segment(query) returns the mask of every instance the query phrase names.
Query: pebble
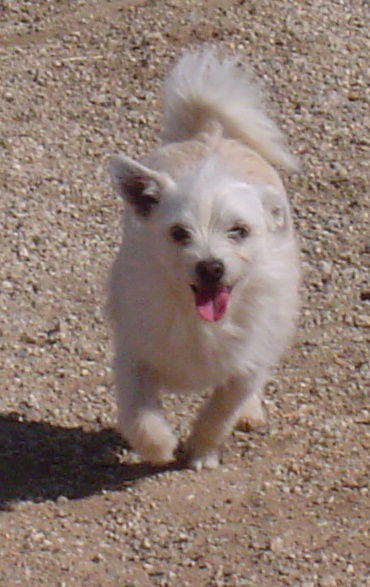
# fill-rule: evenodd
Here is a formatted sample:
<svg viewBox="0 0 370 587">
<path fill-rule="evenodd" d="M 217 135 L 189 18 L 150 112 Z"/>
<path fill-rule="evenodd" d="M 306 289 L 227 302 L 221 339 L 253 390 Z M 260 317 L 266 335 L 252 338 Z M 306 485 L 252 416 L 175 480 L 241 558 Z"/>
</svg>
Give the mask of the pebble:
<svg viewBox="0 0 370 587">
<path fill-rule="evenodd" d="M 320 587 L 335 587 L 338 585 L 337 581 L 333 575 L 324 575 L 320 580 Z"/>
<path fill-rule="evenodd" d="M 285 547 L 282 537 L 279 536 L 273 537 L 270 542 L 270 548 L 273 553 L 278 554 L 284 551 Z"/>
</svg>

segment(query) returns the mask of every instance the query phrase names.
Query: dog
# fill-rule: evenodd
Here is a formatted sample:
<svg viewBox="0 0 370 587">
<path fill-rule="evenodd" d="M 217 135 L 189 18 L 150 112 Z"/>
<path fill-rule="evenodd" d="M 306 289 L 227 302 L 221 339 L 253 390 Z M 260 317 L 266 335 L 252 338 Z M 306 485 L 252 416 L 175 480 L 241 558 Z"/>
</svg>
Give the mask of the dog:
<svg viewBox="0 0 370 587">
<path fill-rule="evenodd" d="M 139 162 L 119 153 L 111 159 L 111 174 L 114 186 L 125 202 L 122 244 L 111 273 L 108 307 L 113 330 L 115 355 L 114 366 L 119 431 L 144 461 L 156 465 L 163 465 L 175 460 L 177 441 L 160 410 L 160 390 L 213 392 L 196 420 L 184 449 L 188 465 L 198 471 L 219 466 L 221 445 L 236 425 L 257 427 L 266 423 L 261 394 L 271 369 L 285 349 L 294 329 L 298 300 L 299 269 L 297 245 L 285 190 L 275 166 L 295 171 L 298 162 L 289 151 L 283 134 L 267 115 L 262 105 L 260 89 L 233 57 L 220 57 L 212 47 L 185 52 L 165 81 L 163 140 L 161 145 Z"/>
</svg>

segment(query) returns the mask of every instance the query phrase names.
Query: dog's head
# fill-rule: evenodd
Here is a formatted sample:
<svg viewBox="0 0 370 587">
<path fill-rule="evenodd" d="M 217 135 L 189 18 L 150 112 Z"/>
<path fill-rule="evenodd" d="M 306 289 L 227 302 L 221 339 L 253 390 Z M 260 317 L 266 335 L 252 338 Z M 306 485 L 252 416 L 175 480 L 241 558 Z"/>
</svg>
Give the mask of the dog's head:
<svg viewBox="0 0 370 587">
<path fill-rule="evenodd" d="M 286 201 L 282 193 L 272 185 L 248 184 L 234 177 L 213 157 L 173 179 L 166 173 L 150 169 L 120 154 L 112 159 L 111 172 L 115 187 L 129 205 L 129 214 L 133 214 L 140 224 L 145 242 L 142 246 L 151 247 L 147 254 L 154 255 L 158 263 L 165 268 L 166 276 L 178 293 L 193 299 L 197 312 L 204 321 L 216 322 L 224 316 L 233 297 L 233 290 L 252 280 L 265 256 L 272 239 L 281 239 L 288 228 L 289 219 Z"/>
</svg>

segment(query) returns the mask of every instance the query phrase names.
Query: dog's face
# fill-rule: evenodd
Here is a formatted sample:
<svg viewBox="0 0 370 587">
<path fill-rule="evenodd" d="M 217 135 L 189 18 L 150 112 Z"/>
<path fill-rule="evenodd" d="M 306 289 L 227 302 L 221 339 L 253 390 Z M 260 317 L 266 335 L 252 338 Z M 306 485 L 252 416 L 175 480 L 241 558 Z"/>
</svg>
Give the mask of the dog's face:
<svg viewBox="0 0 370 587">
<path fill-rule="evenodd" d="M 211 322 L 220 320 L 226 313 L 235 288 L 253 278 L 254 271 L 266 251 L 269 236 L 274 233 L 278 238 L 287 228 L 287 211 L 285 202 L 275 187 L 263 185 L 251 185 L 234 178 L 211 158 L 182 176 L 176 182 L 166 174 L 151 170 L 123 156 L 113 158 L 111 169 L 114 183 L 118 191 L 130 205 L 130 210 L 141 222 L 146 243 L 155 254 L 157 260 L 165 270 L 168 279 L 179 294 L 192 299 L 199 316 L 204 320 Z"/>
</svg>

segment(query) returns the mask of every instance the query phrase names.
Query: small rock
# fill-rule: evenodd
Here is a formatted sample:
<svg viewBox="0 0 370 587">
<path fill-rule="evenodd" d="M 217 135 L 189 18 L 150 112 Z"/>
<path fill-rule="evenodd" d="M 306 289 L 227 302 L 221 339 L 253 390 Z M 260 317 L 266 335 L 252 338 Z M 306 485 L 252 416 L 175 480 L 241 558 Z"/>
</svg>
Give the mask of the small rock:
<svg viewBox="0 0 370 587">
<path fill-rule="evenodd" d="M 332 264 L 328 261 L 324 260 L 320 260 L 318 264 L 318 267 L 323 281 L 328 281 L 331 275 L 332 271 Z"/>
<path fill-rule="evenodd" d="M 354 321 L 354 322 L 357 327 L 366 328 L 370 328 L 370 315 L 368 315 L 362 314 L 364 315 L 359 315 L 355 316 Z"/>
<path fill-rule="evenodd" d="M 58 497 L 56 501 L 57 501 L 57 504 L 65 504 L 69 502 L 67 501 L 69 501 L 67 497 L 63 495 L 62 495 Z"/>
<path fill-rule="evenodd" d="M 149 550 L 151 548 L 151 544 L 149 540 L 146 538 L 145 538 L 142 543 L 142 547 L 146 550 Z"/>
<path fill-rule="evenodd" d="M 337 586 L 337 582 L 334 576 L 332 575 L 325 575 L 327 576 L 322 577 L 320 581 L 320 587 L 335 587 Z"/>
<path fill-rule="evenodd" d="M 275 537 L 270 540 L 270 547 L 271 551 L 277 554 L 281 553 L 284 549 L 284 543 L 282 537 L 278 536 Z"/>
</svg>

